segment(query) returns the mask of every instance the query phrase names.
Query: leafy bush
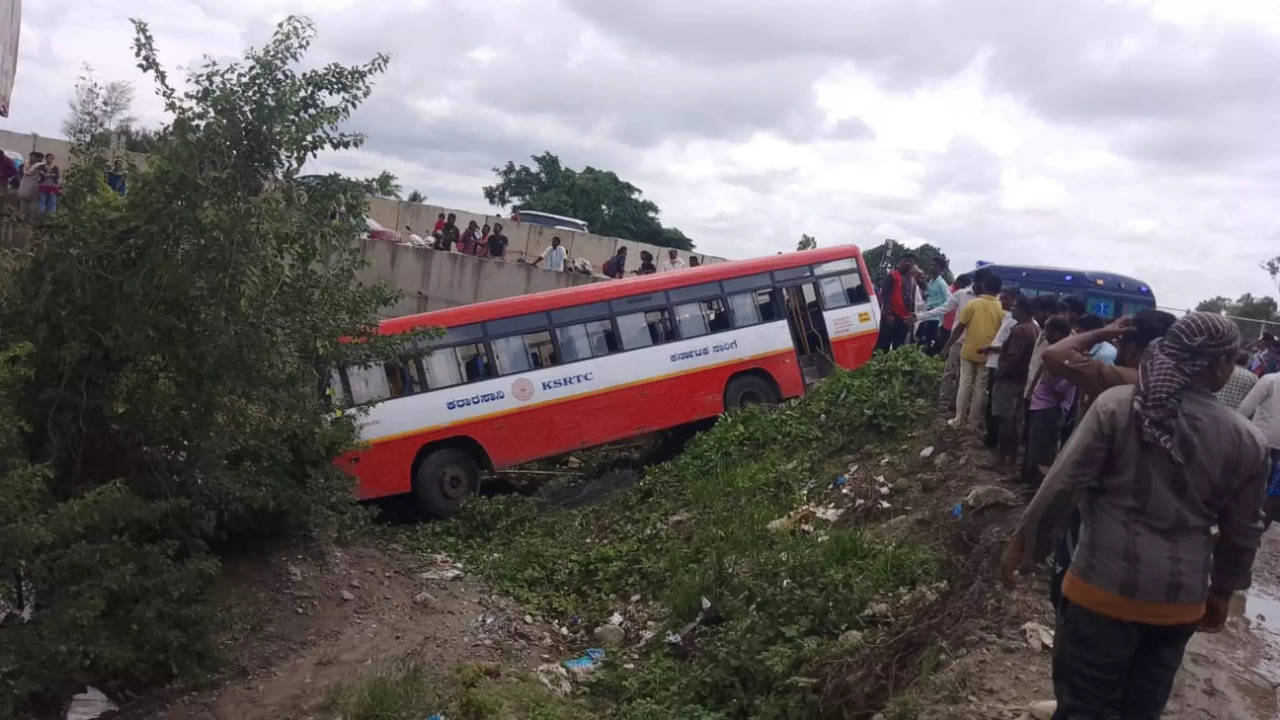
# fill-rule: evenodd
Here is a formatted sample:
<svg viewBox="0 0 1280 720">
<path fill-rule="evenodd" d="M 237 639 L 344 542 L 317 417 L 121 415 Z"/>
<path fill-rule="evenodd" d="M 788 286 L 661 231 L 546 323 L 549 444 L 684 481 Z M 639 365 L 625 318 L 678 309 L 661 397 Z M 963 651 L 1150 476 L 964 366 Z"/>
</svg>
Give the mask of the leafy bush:
<svg viewBox="0 0 1280 720">
<path fill-rule="evenodd" d="M 469 560 L 507 593 L 555 615 L 600 621 L 634 592 L 660 599 L 673 629 L 695 617 L 704 596 L 713 602 L 726 621 L 700 635 L 696 658 L 677 662 L 658 648 L 636 670 L 608 672 L 594 688 L 618 703 L 622 718 L 810 718 L 817 711 L 816 666 L 839 647 L 836 639 L 843 630 L 862 627 L 862 614 L 872 596 L 932 579 L 937 571 L 933 557 L 921 549 L 872 542 L 853 527 L 835 527 L 820 542 L 814 536 L 767 532 L 767 523 L 804 503 L 809 492 L 831 483 L 829 458 L 843 450 L 895 438 L 931 406 L 939 370 L 937 362 L 910 348 L 879 356 L 862 369 L 829 377 L 804 397 L 771 411 L 753 407 L 729 414 L 695 438 L 679 457 L 648 470 L 643 480 L 599 504 L 572 511 L 547 511 L 525 498 L 498 498 L 466 506 L 459 520 L 411 531 L 427 549 L 447 548 Z"/>
<path fill-rule="evenodd" d="M 338 130 L 388 62 L 381 54 L 365 65 L 296 71 L 314 33 L 307 20 L 285 19 L 267 45 L 228 65 L 208 60 L 192 71 L 185 92 L 171 87 L 145 24 L 135 22 L 138 66 L 153 77 L 172 122 L 145 170 L 130 169 L 129 194 L 120 198 L 104 186 L 105 159 L 82 147 L 68 175 L 62 208 L 39 225 L 31 253 L 5 255 L 0 313 L 0 422 L 0 494 L 6 501 L 0 512 L 0 593 L 11 600 L 33 588 L 36 600 L 34 619 L 0 627 L 0 716 L 11 717 L 22 705 L 61 698 L 66 686 L 89 681 L 112 692 L 202 667 L 210 657 L 205 591 L 219 568 L 210 546 L 247 535 L 327 528 L 351 514 L 350 481 L 330 461 L 356 439 L 352 419 L 332 414 L 318 393 L 329 366 L 373 349 L 377 343 L 343 344 L 340 337 L 366 338 L 393 295 L 384 287 L 357 287 L 353 275 L 363 262 L 352 240 L 363 230 L 364 202 L 360 185 L 333 177 L 302 190 L 292 182 L 304 162 L 322 150 L 354 147 L 362 137 Z"/>
</svg>

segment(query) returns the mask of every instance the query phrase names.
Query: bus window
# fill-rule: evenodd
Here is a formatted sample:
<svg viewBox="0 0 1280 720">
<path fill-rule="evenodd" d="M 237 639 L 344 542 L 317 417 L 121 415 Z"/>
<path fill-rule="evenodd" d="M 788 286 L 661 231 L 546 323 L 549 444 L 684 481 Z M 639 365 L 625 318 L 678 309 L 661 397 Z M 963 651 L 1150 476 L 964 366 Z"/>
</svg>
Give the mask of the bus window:
<svg viewBox="0 0 1280 720">
<path fill-rule="evenodd" d="M 390 397 L 387 374 L 380 363 L 361 367 L 351 367 L 346 370 L 351 396 L 352 405 L 360 405 L 385 399 Z"/>
<path fill-rule="evenodd" d="M 548 367 L 557 364 L 557 357 L 551 339 L 550 331 L 540 331 L 540 332 L 528 334 L 524 336 L 526 348 L 530 356 L 530 360 L 534 368 Z"/>
<path fill-rule="evenodd" d="M 524 335 L 511 336 L 491 341 L 498 376 L 551 366 L 557 363 L 549 332 L 544 330 Z"/>
<path fill-rule="evenodd" d="M 709 332 L 707 317 L 703 310 L 704 303 L 695 302 L 677 305 L 674 308 L 676 322 L 681 338 L 690 338 L 702 336 Z"/>
<path fill-rule="evenodd" d="M 756 291 L 731 295 L 728 297 L 729 303 L 732 310 L 734 327 L 746 327 L 760 323 L 762 319 Z M 766 290 L 758 292 L 770 292 Z"/>
<path fill-rule="evenodd" d="M 565 362 L 569 362 L 606 355 L 617 350 L 617 345 L 610 320 L 599 320 L 592 322 L 558 328 L 556 333 Z"/>
<path fill-rule="evenodd" d="M 630 350 L 670 341 L 673 337 L 669 315 L 665 309 L 621 315 L 617 319 L 623 349 Z"/>
<path fill-rule="evenodd" d="M 335 369 L 330 371 L 324 387 L 324 392 L 332 408 L 338 408 L 347 407 L 349 402 L 344 389 L 340 371 Z"/>
<path fill-rule="evenodd" d="M 494 376 L 492 367 L 485 352 L 484 344 L 478 343 L 470 345 L 466 345 L 455 348 L 457 361 L 462 369 L 466 383 Z"/>
<path fill-rule="evenodd" d="M 868 302 L 869 298 L 859 274 L 855 272 L 841 275 L 824 277 L 819 280 L 824 307 L 829 310 L 843 307 L 853 304 L 859 304 Z"/>
<path fill-rule="evenodd" d="M 460 361 L 459 354 L 464 348 L 443 348 L 432 351 L 421 360 L 426 374 L 426 383 L 428 388 L 437 389 L 460 384 L 464 381 L 464 363 Z M 473 348 L 477 346 L 467 346 Z"/>
<path fill-rule="evenodd" d="M 1087 312 L 1103 318 L 1112 318 L 1116 317 L 1116 303 L 1114 299 L 1108 297 L 1093 295 L 1086 295 L 1086 306 Z"/>
<path fill-rule="evenodd" d="M 857 264 L 855 258 L 848 258 L 839 260 L 832 261 L 818 265 L 813 268 L 815 275 L 822 275 L 843 272 L 857 272 Z"/>
<path fill-rule="evenodd" d="M 407 365 L 398 361 L 391 361 L 383 364 L 388 390 L 387 398 L 395 398 L 413 394 L 414 390 Z"/>
</svg>

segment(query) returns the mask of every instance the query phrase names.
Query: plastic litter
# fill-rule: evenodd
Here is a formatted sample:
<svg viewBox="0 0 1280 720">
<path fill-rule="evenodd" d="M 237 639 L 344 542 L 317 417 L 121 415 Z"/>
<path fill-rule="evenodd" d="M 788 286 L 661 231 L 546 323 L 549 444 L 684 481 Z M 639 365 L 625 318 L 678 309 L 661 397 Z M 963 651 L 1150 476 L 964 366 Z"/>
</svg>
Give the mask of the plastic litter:
<svg viewBox="0 0 1280 720">
<path fill-rule="evenodd" d="M 931 457 L 934 451 L 934 446 L 926 446 L 920 453 L 920 458 L 925 459 Z"/>
<path fill-rule="evenodd" d="M 1054 644 L 1054 631 L 1051 629 L 1039 623 L 1033 622 L 1027 622 L 1022 627 L 1028 646 L 1033 650 L 1038 652 L 1045 648 L 1052 649 Z"/>
<path fill-rule="evenodd" d="M 568 673 L 564 667 L 555 663 L 548 663 L 538 666 L 535 670 L 535 677 L 552 692 L 558 695 L 567 695 L 573 690 L 570 682 Z"/>
<path fill-rule="evenodd" d="M 954 518 L 959 519 L 963 516 L 963 501 L 956 503 L 951 509 L 951 514 Z"/>
<path fill-rule="evenodd" d="M 106 695 L 94 687 L 86 686 L 85 692 L 74 695 L 65 716 L 66 720 L 93 720 L 108 712 L 114 711 L 119 708 L 108 699 Z"/>
<path fill-rule="evenodd" d="M 832 487 L 837 488 L 843 487 L 848 481 L 847 475 L 841 475 L 837 476 L 833 482 Z"/>
<path fill-rule="evenodd" d="M 600 663 L 605 657 L 606 653 L 603 649 L 595 648 L 591 648 L 586 650 L 582 656 L 565 661 L 562 663 L 569 673 L 575 676 L 582 676 L 591 674 L 599 667 Z"/>
</svg>

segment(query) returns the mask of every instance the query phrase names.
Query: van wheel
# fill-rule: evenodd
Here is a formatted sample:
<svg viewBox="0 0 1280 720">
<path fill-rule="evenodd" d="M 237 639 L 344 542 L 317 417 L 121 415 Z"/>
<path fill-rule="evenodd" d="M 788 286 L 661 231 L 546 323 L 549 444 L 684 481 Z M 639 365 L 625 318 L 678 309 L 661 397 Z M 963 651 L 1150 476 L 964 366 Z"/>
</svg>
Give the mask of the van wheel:
<svg viewBox="0 0 1280 720">
<path fill-rule="evenodd" d="M 771 383 L 756 375 L 742 375 L 732 379 L 726 387 L 724 399 L 724 406 L 726 410 L 737 409 L 751 405 L 774 404 L 778 402 L 778 394 Z"/>
<path fill-rule="evenodd" d="M 479 468 L 470 453 L 458 448 L 444 448 L 433 451 L 418 465 L 413 484 L 413 490 L 417 503 L 424 513 L 434 518 L 443 519 L 455 515 L 464 498 L 478 489 L 479 481 Z"/>
</svg>

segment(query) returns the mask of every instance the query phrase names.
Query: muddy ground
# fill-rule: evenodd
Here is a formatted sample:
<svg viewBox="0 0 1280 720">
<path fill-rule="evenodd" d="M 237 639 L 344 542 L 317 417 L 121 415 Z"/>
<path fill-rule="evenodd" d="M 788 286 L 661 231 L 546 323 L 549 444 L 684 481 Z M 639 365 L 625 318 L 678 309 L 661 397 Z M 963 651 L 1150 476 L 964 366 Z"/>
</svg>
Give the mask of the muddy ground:
<svg viewBox="0 0 1280 720">
<path fill-rule="evenodd" d="M 408 662 L 443 669 L 476 662 L 493 662 L 520 671 L 572 656 L 581 643 L 563 636 L 554 623 L 527 614 L 516 603 L 492 593 L 473 573 L 442 556 L 423 558 L 389 542 L 372 540 L 353 546 L 303 552 L 285 551 L 228 561 L 221 591 L 233 625 L 223 641 L 232 663 L 226 680 L 215 688 L 188 692 L 172 690 L 128 705 L 123 717 L 177 720 L 328 718 L 321 706 L 326 689 Z M 1026 578 L 1012 591 L 998 584 L 993 570 L 981 582 L 981 607 L 942 651 L 938 668 L 885 710 L 886 716 L 928 719 L 1021 719 L 1033 703 L 1051 699 L 1050 649 L 1032 622 L 1051 629 L 1054 621 L 1042 577 Z M 1280 528 L 1267 534 L 1255 571 L 1255 589 L 1238 597 L 1225 633 L 1194 637 L 1165 717 L 1180 720 L 1280 720 L 1276 689 L 1280 681 Z M 968 511 L 974 552 L 991 554 L 1015 524 L 1023 503 L 1017 485 L 982 467 L 988 453 L 976 440 L 934 427 L 917 432 L 893 463 L 867 462 L 850 475 L 850 483 L 887 481 L 895 487 L 894 516 L 877 518 L 873 533 L 904 538 L 928 533 L 971 488 L 987 485 L 1015 491 L 1010 502 Z M 932 460 L 917 458 L 925 446 L 934 446 Z"/>
</svg>

